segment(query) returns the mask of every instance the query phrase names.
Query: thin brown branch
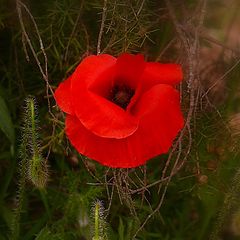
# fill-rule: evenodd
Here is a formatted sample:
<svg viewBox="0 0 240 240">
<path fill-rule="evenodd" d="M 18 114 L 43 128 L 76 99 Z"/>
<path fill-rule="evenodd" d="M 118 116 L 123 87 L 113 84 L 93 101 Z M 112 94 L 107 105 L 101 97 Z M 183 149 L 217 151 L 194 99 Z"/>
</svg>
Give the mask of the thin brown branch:
<svg viewBox="0 0 240 240">
<path fill-rule="evenodd" d="M 103 10 L 102 13 L 102 17 L 101 22 L 100 29 L 98 37 L 97 48 L 97 55 L 101 53 L 101 44 L 104 28 L 106 18 L 107 8 L 107 0 L 104 0 Z"/>
</svg>

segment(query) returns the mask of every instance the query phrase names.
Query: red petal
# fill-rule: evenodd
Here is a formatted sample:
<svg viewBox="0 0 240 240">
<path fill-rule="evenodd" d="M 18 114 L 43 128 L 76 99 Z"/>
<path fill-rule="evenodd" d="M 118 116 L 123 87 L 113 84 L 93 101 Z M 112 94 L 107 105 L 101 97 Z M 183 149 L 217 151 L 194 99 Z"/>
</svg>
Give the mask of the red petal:
<svg viewBox="0 0 240 240">
<path fill-rule="evenodd" d="M 92 133 L 83 126 L 79 120 L 75 117 L 71 115 L 67 115 L 66 122 L 66 133 L 71 143 L 78 151 L 80 153 L 86 156 L 95 160 L 103 165 L 110 167 L 118 168 L 121 167 L 123 168 L 134 167 L 142 164 L 146 161 L 139 162 L 139 158 L 136 162 L 132 162 L 135 158 L 128 143 L 128 138 L 124 139 L 117 139 L 103 138 L 96 135 Z"/>
<path fill-rule="evenodd" d="M 71 101 L 71 84 L 72 74 L 71 76 L 66 79 L 66 80 L 61 83 L 60 84 L 56 90 L 54 96 L 57 104 L 60 108 L 63 111 L 69 114 L 74 114 L 74 112 Z"/>
<path fill-rule="evenodd" d="M 66 132 L 69 139 L 75 148 L 81 153 L 109 167 L 124 168 L 136 167 L 145 163 L 149 159 L 157 155 L 167 152 L 171 146 L 174 139 L 183 126 L 183 119 L 179 104 L 179 93 L 173 87 L 166 85 L 157 85 L 143 95 L 133 110 L 135 115 L 141 118 L 139 127 L 135 133 L 128 137 L 123 139 L 112 139 L 99 137 L 92 133 L 83 126 L 75 116 L 68 115 L 66 121 Z"/>
<path fill-rule="evenodd" d="M 117 83 L 125 85 L 133 89 L 136 89 L 138 84 L 139 84 L 140 77 L 144 71 L 145 65 L 144 59 L 143 55 L 139 54 L 135 55 L 124 53 L 119 56 L 117 60 L 116 67 L 116 81 Z"/>
<path fill-rule="evenodd" d="M 153 62 L 147 62 L 142 77 L 144 91 L 149 89 L 153 86 L 157 84 L 166 84 L 175 85 L 181 82 L 183 78 L 183 75 L 181 66 L 177 64 L 164 64 Z"/>
<path fill-rule="evenodd" d="M 114 73 L 115 75 L 114 69 L 115 71 L 116 58 L 110 55 L 106 54 L 102 54 L 97 56 L 96 55 L 92 55 L 85 58 L 78 66 L 75 71 L 73 75 L 73 83 L 74 85 L 78 85 L 80 84 L 84 85 L 89 89 L 93 89 L 100 90 L 99 88 L 105 89 L 106 85 L 106 83 L 109 84 L 109 82 L 113 81 Z"/>
<path fill-rule="evenodd" d="M 111 81 L 113 81 L 113 70 L 115 65 L 116 59 L 109 55 L 103 54 L 105 55 L 92 56 L 85 58 L 78 67 L 74 73 L 72 79 L 72 100 L 74 107 L 75 113 L 78 118 L 85 127 L 97 135 L 102 137 L 113 138 L 123 138 L 132 134 L 135 132 L 138 126 L 138 120 L 129 114 L 121 108 L 103 97 L 106 93 L 107 86 L 111 86 Z"/>
<path fill-rule="evenodd" d="M 143 94 L 132 110 L 133 115 L 140 118 L 139 127 L 135 135 L 134 133 L 136 143 L 132 142 L 134 146 L 142 145 L 139 158 L 147 159 L 153 157 L 162 153 L 167 153 L 178 133 L 182 128 L 184 124 L 184 121 L 180 107 L 179 92 L 171 86 L 163 84 L 158 84 L 150 89 L 150 90 Z M 139 144 L 139 138 L 141 142 Z"/>
<path fill-rule="evenodd" d="M 152 87 L 158 84 L 167 84 L 174 85 L 179 83 L 183 79 L 183 75 L 182 70 L 180 65 L 176 64 L 164 64 L 153 62 L 147 62 L 140 80 L 140 83 L 137 88 L 135 94 L 127 108 L 127 111 L 130 112 L 132 108 L 138 100 L 141 95 Z"/>
</svg>

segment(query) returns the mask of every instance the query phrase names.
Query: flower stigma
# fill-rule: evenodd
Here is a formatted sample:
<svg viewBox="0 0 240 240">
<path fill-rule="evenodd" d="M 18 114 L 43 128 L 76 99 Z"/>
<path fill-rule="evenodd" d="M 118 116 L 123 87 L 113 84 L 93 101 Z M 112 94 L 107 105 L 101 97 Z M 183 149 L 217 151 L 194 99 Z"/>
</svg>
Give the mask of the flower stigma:
<svg viewBox="0 0 240 240">
<path fill-rule="evenodd" d="M 117 85 L 115 86 L 114 86 L 111 92 L 111 101 L 119 106 L 124 109 L 126 109 L 129 103 L 135 92 L 133 89 L 127 86 L 123 85 L 121 86 Z"/>
</svg>

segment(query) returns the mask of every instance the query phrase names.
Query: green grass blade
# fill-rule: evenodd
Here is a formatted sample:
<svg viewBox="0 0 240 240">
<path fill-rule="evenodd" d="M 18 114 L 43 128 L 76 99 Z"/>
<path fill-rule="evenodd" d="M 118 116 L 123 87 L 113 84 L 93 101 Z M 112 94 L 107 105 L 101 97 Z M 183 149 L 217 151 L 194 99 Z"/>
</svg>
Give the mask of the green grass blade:
<svg viewBox="0 0 240 240">
<path fill-rule="evenodd" d="M 3 98 L 0 95 L 0 128 L 10 141 L 13 145 L 15 141 L 15 135 L 14 128 L 9 111 L 5 102 Z"/>
</svg>

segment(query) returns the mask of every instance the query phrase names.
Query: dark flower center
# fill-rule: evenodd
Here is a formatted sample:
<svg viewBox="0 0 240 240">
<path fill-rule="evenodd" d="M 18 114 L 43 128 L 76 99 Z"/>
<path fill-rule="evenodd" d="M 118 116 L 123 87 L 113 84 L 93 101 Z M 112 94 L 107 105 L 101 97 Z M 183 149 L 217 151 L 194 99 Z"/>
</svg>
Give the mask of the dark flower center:
<svg viewBox="0 0 240 240">
<path fill-rule="evenodd" d="M 126 109 L 130 101 L 134 94 L 134 90 L 124 85 L 122 86 L 115 85 L 117 86 L 114 86 L 111 92 L 111 101 L 118 105 L 119 106 L 124 109 Z"/>
</svg>

